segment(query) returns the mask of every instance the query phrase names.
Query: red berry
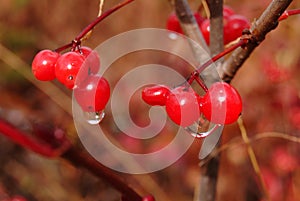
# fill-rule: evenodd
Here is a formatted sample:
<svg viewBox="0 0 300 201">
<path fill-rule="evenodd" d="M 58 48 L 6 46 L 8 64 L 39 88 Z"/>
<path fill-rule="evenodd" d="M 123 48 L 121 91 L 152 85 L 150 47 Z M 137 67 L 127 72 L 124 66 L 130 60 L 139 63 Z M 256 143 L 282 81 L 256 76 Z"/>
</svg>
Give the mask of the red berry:
<svg viewBox="0 0 300 201">
<path fill-rule="evenodd" d="M 172 121 L 181 126 L 185 127 L 190 125 L 197 121 L 200 115 L 199 107 L 198 102 L 197 100 L 198 96 L 194 91 L 193 89 L 189 87 L 189 88 L 182 86 L 174 89 L 170 91 L 170 93 L 166 100 L 166 110 L 168 115 Z"/>
<path fill-rule="evenodd" d="M 154 85 L 156 86 L 148 87 L 144 88 L 142 92 L 142 99 L 148 104 L 153 106 L 156 105 L 164 106 L 166 102 L 166 99 L 170 92 L 169 88 L 165 86 L 161 85 Z"/>
<path fill-rule="evenodd" d="M 110 97 L 110 87 L 108 82 L 105 78 L 101 77 L 98 75 L 90 75 L 88 78 L 75 88 L 74 89 L 74 95 L 78 103 L 84 111 L 89 112 L 95 112 L 102 111 L 105 107 Z"/>
<path fill-rule="evenodd" d="M 58 59 L 60 55 L 59 53 L 49 50 L 43 50 L 39 52 L 38 52 L 36 56 L 34 58 L 32 64 L 32 71 L 36 79 L 43 81 L 49 81 L 55 79 L 55 66 Z"/>
<path fill-rule="evenodd" d="M 296 170 L 299 166 L 299 164 L 296 157 L 289 153 L 287 149 L 282 147 L 278 147 L 272 154 L 272 158 L 271 160 L 274 167 L 281 173 L 290 173 Z"/>
<path fill-rule="evenodd" d="M 231 124 L 237 120 L 242 110 L 242 101 L 240 96 L 236 89 L 230 85 L 224 82 L 216 82 L 210 87 L 208 91 L 200 100 L 200 105 L 201 111 L 206 118 L 210 121 L 217 124 Z"/>
<path fill-rule="evenodd" d="M 73 89 L 76 78 L 79 71 L 83 63 L 85 58 L 81 54 L 74 52 L 68 52 L 64 54 L 57 60 L 57 63 L 55 69 L 55 73 L 58 81 L 59 81 L 67 87 L 67 88 L 72 89 Z"/>
<path fill-rule="evenodd" d="M 98 53 L 90 48 L 85 46 L 83 46 L 79 49 L 75 51 L 81 54 L 85 57 L 85 61 L 82 68 L 83 72 L 80 74 L 87 75 L 94 74 L 98 73 L 98 72 L 100 68 L 100 59 Z"/>
<path fill-rule="evenodd" d="M 167 24 L 166 26 L 168 30 L 176 32 L 182 34 L 183 32 L 181 28 L 180 23 L 175 13 L 171 13 L 167 20 Z"/>
<path fill-rule="evenodd" d="M 249 20 L 245 17 L 244 16 L 235 14 L 228 17 L 227 19 L 224 23 L 224 44 L 226 44 L 236 39 L 241 36 L 244 29 L 249 28 L 250 28 L 250 24 Z"/>
<path fill-rule="evenodd" d="M 234 10 L 230 7 L 226 5 L 224 5 L 223 10 L 223 17 L 226 18 L 230 17 L 230 16 L 235 14 Z"/>
<path fill-rule="evenodd" d="M 196 13 L 195 11 L 194 16 L 199 27 L 200 27 L 203 22 L 205 19 L 206 18 L 203 18 L 197 11 Z"/>
<path fill-rule="evenodd" d="M 155 199 L 152 195 L 148 195 L 144 197 L 143 197 L 142 201 L 155 201 Z"/>
<path fill-rule="evenodd" d="M 200 27 L 200 29 L 205 40 L 208 45 L 209 45 L 210 41 L 209 42 L 210 36 L 210 23 L 209 19 L 205 19 L 202 23 Z"/>
<path fill-rule="evenodd" d="M 249 28 L 250 28 L 250 24 L 249 20 L 245 17 L 244 16 L 235 14 L 229 15 L 230 11 L 226 10 L 227 11 L 222 11 L 226 13 L 226 15 L 224 15 L 224 25 L 223 29 L 224 35 L 224 44 L 226 44 L 236 39 L 241 36 L 244 29 Z M 201 33 L 202 31 L 203 36 L 207 43 L 208 44 L 209 44 L 210 32 L 210 23 L 209 19 L 205 19 L 202 23 L 200 27 Z"/>
</svg>

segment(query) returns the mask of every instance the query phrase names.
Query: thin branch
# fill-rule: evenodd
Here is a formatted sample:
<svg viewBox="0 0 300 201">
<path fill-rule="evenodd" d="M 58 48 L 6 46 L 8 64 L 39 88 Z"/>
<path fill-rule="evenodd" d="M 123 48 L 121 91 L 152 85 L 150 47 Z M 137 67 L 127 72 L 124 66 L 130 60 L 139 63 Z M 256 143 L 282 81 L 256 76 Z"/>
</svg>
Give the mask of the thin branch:
<svg viewBox="0 0 300 201">
<path fill-rule="evenodd" d="M 56 86 L 51 82 L 42 82 L 35 79 L 31 71 L 31 67 L 24 61 L 13 52 L 12 51 L 8 49 L 0 43 L 0 60 L 1 60 L 21 75 L 27 80 L 44 93 L 66 112 L 70 115 L 72 116 L 71 100 L 70 97 L 63 92 Z"/>
<path fill-rule="evenodd" d="M 124 0 L 124 1 L 111 8 L 103 13 L 99 16 L 81 31 L 75 38 L 71 43 L 64 45 L 54 50 L 54 51 L 59 52 L 60 52 L 68 48 L 80 45 L 81 41 L 86 39 L 86 37 L 88 37 L 91 32 L 95 27 L 97 25 L 103 20 L 121 8 L 129 4 L 135 0 Z"/>
<path fill-rule="evenodd" d="M 276 138 L 286 140 L 290 142 L 297 143 L 299 143 L 300 145 L 300 137 L 294 136 L 289 135 L 289 134 L 277 132 L 266 132 L 264 133 L 260 133 L 256 134 L 251 138 L 249 138 L 249 143 L 253 144 L 254 143 L 257 141 L 270 138 Z M 217 150 L 212 154 L 204 160 L 200 162 L 200 166 L 202 166 L 204 165 L 216 155 L 222 152 L 233 148 L 238 147 L 245 144 L 245 143 L 240 137 L 236 137 L 232 139 L 228 142 L 229 143 L 224 144 Z"/>
<path fill-rule="evenodd" d="M 258 162 L 254 151 L 251 145 L 250 140 L 248 136 L 247 131 L 244 125 L 242 117 L 241 116 L 238 120 L 238 123 L 240 130 L 242 138 L 247 147 L 247 151 L 253 168 L 258 177 L 261 184 L 263 190 L 263 194 L 266 200 L 270 200 L 266 185 L 263 178 Z"/>
<path fill-rule="evenodd" d="M 88 154 L 81 151 L 73 147 L 72 148 L 62 155 L 62 157 L 66 159 L 72 163 L 76 167 L 80 166 L 87 169 L 96 176 L 103 179 L 117 190 L 123 194 L 121 195 L 125 195 L 128 200 L 132 201 L 142 201 L 143 197 L 138 194 L 134 189 L 129 186 L 130 185 L 123 180 L 122 180 L 120 175 L 103 165 L 93 158 Z"/>
<path fill-rule="evenodd" d="M 15 143 L 27 149 L 46 157 L 50 157 L 52 158 L 60 156 L 63 153 L 71 146 L 69 141 L 64 141 L 58 148 L 54 148 L 49 144 L 43 143 L 37 140 L 30 137 L 23 132 L 16 128 L 11 124 L 0 118 L 0 133 L 5 136 L 11 140 Z"/>
<path fill-rule="evenodd" d="M 289 16 L 296 15 L 300 14 L 300 9 L 292 9 L 294 10 L 289 10 L 284 12 L 280 17 L 278 20 L 281 21 L 287 19 Z"/>
<path fill-rule="evenodd" d="M 102 15 L 103 5 L 104 7 L 104 1 L 106 0 L 99 0 L 99 8 L 98 17 Z"/>
<path fill-rule="evenodd" d="M 224 47 L 223 32 L 223 0 L 208 0 L 206 1 L 209 8 L 210 14 L 210 48 L 211 54 L 212 56 L 218 54 L 218 53 L 223 51 Z"/>
<path fill-rule="evenodd" d="M 108 10 L 98 17 L 91 23 L 85 28 L 83 30 L 77 37 L 76 35 L 75 41 L 79 41 L 91 30 L 100 22 L 104 19 L 109 16 L 116 11 L 125 6 L 134 1 L 135 0 L 125 0 L 114 7 Z"/>
<path fill-rule="evenodd" d="M 257 46 L 264 40 L 266 35 L 271 31 L 277 27 L 279 18 L 284 12 L 293 0 L 273 0 L 268 7 L 259 18 L 258 20 L 254 21 L 251 28 L 252 40 L 246 47 L 244 50 L 240 48 L 234 51 L 231 57 L 227 60 L 224 63 L 218 70 L 221 77 L 224 81 L 229 82 L 232 80 L 238 70 L 250 55 Z"/>
</svg>

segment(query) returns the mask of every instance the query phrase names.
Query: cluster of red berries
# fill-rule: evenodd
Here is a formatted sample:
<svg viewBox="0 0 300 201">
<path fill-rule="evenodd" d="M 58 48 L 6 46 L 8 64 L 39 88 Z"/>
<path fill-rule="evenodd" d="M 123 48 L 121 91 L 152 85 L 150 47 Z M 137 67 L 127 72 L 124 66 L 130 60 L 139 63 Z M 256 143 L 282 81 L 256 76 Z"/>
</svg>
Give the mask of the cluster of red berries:
<svg viewBox="0 0 300 201">
<path fill-rule="evenodd" d="M 38 53 L 33 60 L 32 65 L 32 72 L 37 79 L 43 81 L 50 81 L 56 79 L 68 88 L 74 90 L 74 95 L 78 103 L 84 111 L 90 112 L 94 112 L 103 110 L 109 99 L 110 95 L 110 87 L 108 82 L 105 78 L 98 75 L 97 74 L 100 68 L 100 60 L 97 52 L 88 47 L 82 46 L 84 47 L 77 47 L 75 50 L 61 54 L 55 51 L 49 50 L 43 50 Z"/>
<path fill-rule="evenodd" d="M 170 119 L 177 124 L 184 127 L 190 126 L 200 118 L 200 114 L 202 114 L 211 122 L 217 124 L 230 124 L 236 121 L 242 110 L 242 103 L 241 98 L 237 90 L 230 85 L 224 82 L 216 82 L 208 89 L 205 95 L 201 96 L 196 93 L 190 86 L 181 86 L 171 89 L 163 85 L 157 85 L 145 88 L 142 92 L 142 99 L 148 104 L 153 106 L 157 105 L 166 107 L 166 111 Z"/>
<path fill-rule="evenodd" d="M 223 11 L 223 24 L 224 40 L 224 44 L 227 44 L 241 36 L 244 29 L 250 28 L 250 24 L 249 20 L 245 17 L 241 15 L 235 13 L 232 8 L 228 7 L 229 6 L 224 6 Z M 194 15 L 200 29 L 208 45 L 209 44 L 210 28 L 210 23 L 209 19 L 206 19 L 203 17 L 197 12 Z M 179 20 L 178 19 L 174 13 L 172 13 L 169 17 L 167 21 L 167 29 L 182 34 L 183 32 L 180 26 Z"/>
</svg>

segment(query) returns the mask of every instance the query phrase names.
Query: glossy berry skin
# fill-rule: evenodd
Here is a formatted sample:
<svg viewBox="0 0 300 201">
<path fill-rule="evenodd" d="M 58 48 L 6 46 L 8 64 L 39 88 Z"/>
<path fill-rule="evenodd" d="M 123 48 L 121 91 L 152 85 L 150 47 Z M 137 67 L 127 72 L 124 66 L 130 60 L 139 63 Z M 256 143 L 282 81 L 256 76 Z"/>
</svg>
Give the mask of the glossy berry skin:
<svg viewBox="0 0 300 201">
<path fill-rule="evenodd" d="M 216 82 L 210 87 L 208 91 L 203 97 L 199 99 L 200 110 L 207 119 L 213 123 L 218 124 L 231 124 L 237 120 L 242 110 L 242 101 L 240 96 L 236 89 L 227 83 L 223 82 Z"/>
<path fill-rule="evenodd" d="M 155 199 L 152 195 L 148 195 L 144 197 L 143 197 L 142 201 L 155 201 Z"/>
<path fill-rule="evenodd" d="M 56 67 L 55 68 L 55 72 L 57 80 L 59 81 L 67 87 L 67 88 L 72 89 L 73 89 L 76 78 L 79 71 L 85 59 L 84 56 L 76 52 L 68 52 L 64 54 L 60 56 L 60 57 L 57 61 Z"/>
<path fill-rule="evenodd" d="M 183 126 L 181 127 L 186 127 L 192 124 L 196 121 L 197 121 L 200 115 L 199 105 L 197 100 L 198 96 L 191 87 L 180 86 L 170 91 L 170 93 L 166 100 L 166 111 L 171 120 L 178 125 Z"/>
<path fill-rule="evenodd" d="M 81 76 L 87 76 L 91 74 L 97 74 L 100 68 L 100 59 L 98 53 L 90 48 L 86 46 L 83 46 L 79 48 L 81 49 L 76 50 L 76 52 L 84 56 L 85 60 L 83 65 L 81 69 L 82 72 L 79 73 L 83 75 L 79 75 Z"/>
<path fill-rule="evenodd" d="M 85 81 L 81 82 L 78 86 L 74 88 L 74 95 L 78 103 L 81 107 L 83 111 L 90 112 L 97 112 L 102 111 L 105 107 L 110 97 L 110 87 L 108 82 L 105 78 L 98 75 L 90 75 Z"/>
<path fill-rule="evenodd" d="M 200 27 L 200 29 L 205 40 L 208 45 L 209 45 L 210 41 L 209 38 L 210 40 L 210 23 L 209 19 L 205 19 L 202 23 Z"/>
<path fill-rule="evenodd" d="M 156 105 L 163 106 L 166 104 L 166 100 L 170 92 L 170 90 L 167 86 L 159 85 L 154 85 L 156 86 L 148 87 L 144 88 L 142 92 L 142 99 L 148 104 L 154 106 Z"/>
<path fill-rule="evenodd" d="M 201 25 L 205 19 L 206 18 L 204 18 L 197 12 L 195 12 L 194 15 L 196 21 L 199 27 L 200 25 L 201 27 Z"/>
<path fill-rule="evenodd" d="M 50 81 L 54 79 L 55 79 L 55 66 L 58 59 L 60 55 L 59 53 L 49 50 L 43 50 L 39 52 L 38 52 L 36 56 L 34 58 L 32 64 L 32 71 L 36 79 L 43 81 Z"/>
<path fill-rule="evenodd" d="M 242 15 L 234 14 L 234 11 L 229 7 L 224 7 L 223 12 L 223 19 L 224 17 L 223 26 L 224 40 L 224 44 L 227 44 L 241 36 L 244 29 L 248 28 L 249 30 L 250 26 L 250 23 L 248 19 Z M 202 22 L 200 29 L 207 44 L 209 44 L 210 40 L 209 41 L 210 35 L 210 23 L 209 19 L 207 19 Z"/>
<path fill-rule="evenodd" d="M 236 39 L 242 35 L 243 30 L 247 28 L 248 29 L 250 28 L 250 24 L 249 20 L 245 17 L 244 16 L 235 14 L 228 17 L 224 24 L 224 44 L 226 44 Z"/>
<path fill-rule="evenodd" d="M 171 13 L 167 20 L 167 24 L 166 27 L 168 30 L 176 32 L 182 34 L 183 32 L 181 28 L 180 22 L 179 21 L 175 13 Z"/>
</svg>

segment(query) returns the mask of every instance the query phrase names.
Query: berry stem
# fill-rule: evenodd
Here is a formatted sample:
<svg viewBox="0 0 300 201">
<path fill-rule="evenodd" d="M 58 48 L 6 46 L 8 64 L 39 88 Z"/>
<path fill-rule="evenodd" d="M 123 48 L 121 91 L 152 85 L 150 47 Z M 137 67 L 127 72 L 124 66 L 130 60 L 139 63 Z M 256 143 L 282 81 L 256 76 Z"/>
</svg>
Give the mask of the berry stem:
<svg viewBox="0 0 300 201">
<path fill-rule="evenodd" d="M 71 48 L 73 45 L 73 43 L 68 43 L 70 44 L 67 44 L 56 49 L 54 51 L 59 53 L 66 49 Z"/>
<path fill-rule="evenodd" d="M 134 1 L 135 0 L 126 0 L 118 4 L 112 8 L 108 10 L 101 15 L 99 16 L 91 23 L 85 28 L 82 31 L 77 37 L 76 35 L 75 41 L 79 41 L 100 22 L 113 13 L 121 8 Z"/>
<path fill-rule="evenodd" d="M 226 55 L 233 51 L 239 47 L 246 45 L 248 43 L 249 39 L 245 37 L 246 38 L 241 38 L 238 42 L 227 48 L 223 51 L 220 53 L 216 55 L 206 62 L 196 69 L 187 80 L 187 81 L 190 85 L 195 79 L 199 85 L 203 88 L 203 90 L 207 91 L 207 87 L 203 84 L 201 80 L 199 80 L 199 74 L 208 67 L 214 62 L 215 62 Z"/>
<path fill-rule="evenodd" d="M 244 46 L 242 45 L 248 44 L 246 43 L 250 40 L 246 39 L 240 39 L 238 42 L 231 46 L 227 48 L 222 52 L 212 57 L 212 59 L 211 59 L 206 62 L 196 70 L 198 71 L 196 72 L 201 73 L 206 68 L 214 62 L 215 62 L 221 58 L 228 54 L 239 47 Z"/>
<path fill-rule="evenodd" d="M 16 128 L 12 125 L 4 120 L 0 118 L 0 133 L 7 137 L 17 144 L 34 152 L 44 156 L 47 157 L 55 157 L 59 156 L 68 149 L 70 144 L 69 141 L 63 144 L 57 149 L 52 148 L 50 145 L 41 142 L 37 140 L 30 137 L 21 131 Z"/>
<path fill-rule="evenodd" d="M 135 0 L 124 0 L 124 1 L 120 3 L 106 11 L 101 15 L 99 16 L 87 26 L 78 34 L 72 42 L 56 49 L 55 51 L 58 52 L 60 52 L 68 48 L 80 45 L 82 39 L 99 23 L 107 17 L 121 8 L 125 6 L 134 1 Z"/>
<path fill-rule="evenodd" d="M 300 14 L 300 9 L 292 9 L 294 10 L 289 10 L 284 12 L 279 18 L 278 21 L 281 21 L 286 19 L 290 16 Z"/>
</svg>

